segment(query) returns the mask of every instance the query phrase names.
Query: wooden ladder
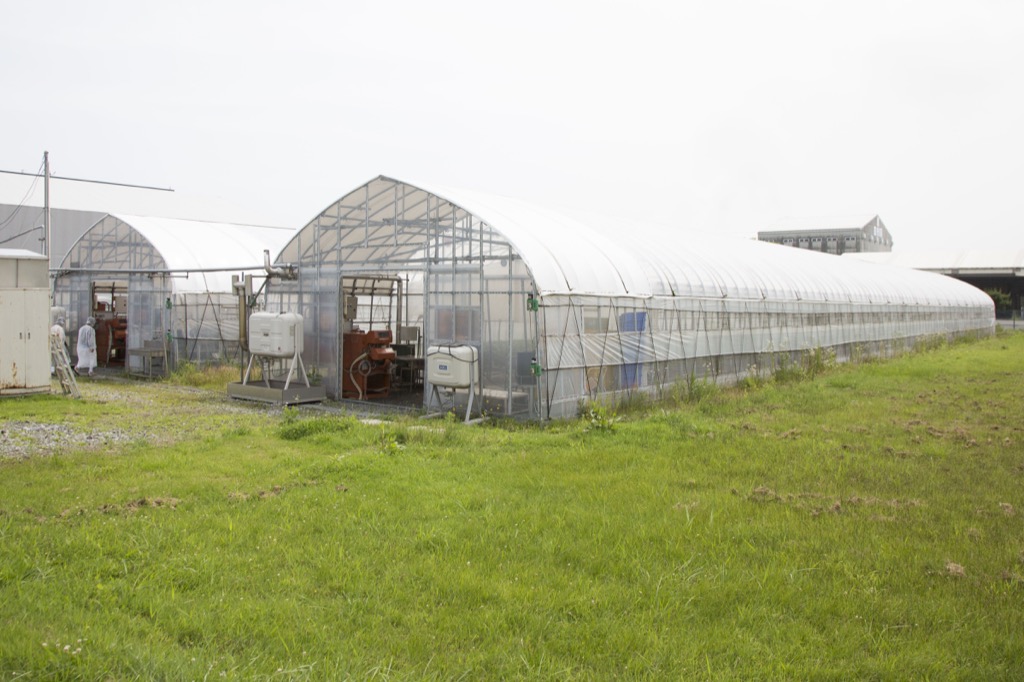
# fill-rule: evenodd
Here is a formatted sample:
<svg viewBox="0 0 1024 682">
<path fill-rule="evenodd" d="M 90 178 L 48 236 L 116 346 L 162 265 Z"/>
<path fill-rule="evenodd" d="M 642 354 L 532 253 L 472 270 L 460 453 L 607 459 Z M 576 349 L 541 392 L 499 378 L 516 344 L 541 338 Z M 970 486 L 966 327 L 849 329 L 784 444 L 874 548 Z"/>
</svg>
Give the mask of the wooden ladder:
<svg viewBox="0 0 1024 682">
<path fill-rule="evenodd" d="M 53 335 L 49 336 L 50 342 L 51 361 L 54 367 L 56 375 L 61 386 L 64 395 L 69 395 L 74 398 L 81 398 L 81 396 L 76 379 L 71 367 L 70 360 L 65 347 L 58 337 Z"/>
</svg>

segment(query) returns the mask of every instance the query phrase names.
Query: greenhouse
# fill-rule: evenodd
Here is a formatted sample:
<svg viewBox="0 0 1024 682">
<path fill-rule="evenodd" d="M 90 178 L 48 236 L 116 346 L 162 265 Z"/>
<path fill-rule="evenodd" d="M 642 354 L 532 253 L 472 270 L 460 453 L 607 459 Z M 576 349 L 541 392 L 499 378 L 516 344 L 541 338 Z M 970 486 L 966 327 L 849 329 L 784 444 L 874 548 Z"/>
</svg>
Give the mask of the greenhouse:
<svg viewBox="0 0 1024 682">
<path fill-rule="evenodd" d="M 990 334 L 994 329 L 993 303 L 983 292 L 945 276 L 872 264 L 754 241 L 710 238 L 681 230 L 593 215 L 571 217 L 513 199 L 464 190 L 408 183 L 381 176 L 344 195 L 296 233 L 277 258 L 277 266 L 296 265 L 299 278 L 268 285 L 267 310 L 302 314 L 304 321 L 304 356 L 332 397 L 399 401 L 404 395 L 420 407 L 435 408 L 444 396 L 436 389 L 439 373 L 429 360 L 431 352 L 470 358 L 474 379 L 468 391 L 450 391 L 452 400 L 468 401 L 475 391 L 487 413 L 542 419 L 574 415 L 586 401 L 618 402 L 640 393 L 659 395 L 684 381 L 728 382 L 799 360 L 804 354 L 826 349 L 839 360 L 905 349 L 925 337 Z"/>
<path fill-rule="evenodd" d="M 66 313 L 68 334 L 73 337 L 90 316 L 96 319 L 99 366 L 122 366 L 130 372 L 151 372 L 155 363 L 165 370 L 185 360 L 197 366 L 240 361 L 238 297 L 232 290 L 232 276 L 246 274 L 266 275 L 264 250 L 275 254 L 295 231 L 281 228 L 150 217 L 106 214 L 74 243 L 59 266 L 54 279 L 54 305 Z"/>
</svg>

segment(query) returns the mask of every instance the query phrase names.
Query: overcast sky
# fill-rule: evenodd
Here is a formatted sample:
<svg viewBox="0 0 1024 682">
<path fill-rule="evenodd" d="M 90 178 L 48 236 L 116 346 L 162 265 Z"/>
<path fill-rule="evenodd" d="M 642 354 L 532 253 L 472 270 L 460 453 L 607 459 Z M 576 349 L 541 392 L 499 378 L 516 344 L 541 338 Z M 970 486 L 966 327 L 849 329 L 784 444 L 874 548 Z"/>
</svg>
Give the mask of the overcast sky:
<svg viewBox="0 0 1024 682">
<path fill-rule="evenodd" d="M 783 218 L 880 214 L 901 252 L 942 247 L 1024 248 L 1024 3 L 1017 0 L 925 0 L 644 2 L 483 1 L 287 2 L 200 0 L 107 2 L 3 0 L 0 28 L 0 169 L 35 172 L 48 149 L 55 175 L 158 186 L 250 205 L 271 223 L 299 227 L 343 194 L 377 175 L 471 188 L 557 206 L 593 209 L 734 236 L 752 236 Z"/>
</svg>

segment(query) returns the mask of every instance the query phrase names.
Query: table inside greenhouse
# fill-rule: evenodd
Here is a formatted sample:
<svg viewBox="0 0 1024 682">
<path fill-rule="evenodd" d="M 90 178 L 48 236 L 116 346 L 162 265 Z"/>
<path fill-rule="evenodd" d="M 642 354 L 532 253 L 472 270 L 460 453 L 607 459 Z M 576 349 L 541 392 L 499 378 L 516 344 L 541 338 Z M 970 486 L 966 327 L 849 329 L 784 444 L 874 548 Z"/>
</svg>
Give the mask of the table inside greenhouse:
<svg viewBox="0 0 1024 682">
<path fill-rule="evenodd" d="M 129 373 L 140 374 L 152 378 L 154 375 L 154 367 L 158 365 L 160 374 L 166 374 L 166 352 L 162 346 L 156 347 L 132 348 L 127 350 Z M 131 359 L 133 356 L 142 358 L 142 370 L 131 370 L 132 364 Z"/>
</svg>

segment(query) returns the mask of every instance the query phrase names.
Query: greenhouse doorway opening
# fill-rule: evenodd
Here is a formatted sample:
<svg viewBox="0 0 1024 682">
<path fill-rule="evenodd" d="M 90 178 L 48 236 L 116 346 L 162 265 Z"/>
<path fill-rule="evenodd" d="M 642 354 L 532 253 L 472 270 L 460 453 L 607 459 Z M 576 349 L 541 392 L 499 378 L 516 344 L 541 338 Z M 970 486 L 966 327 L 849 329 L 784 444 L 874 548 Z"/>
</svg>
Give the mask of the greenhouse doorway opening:
<svg viewBox="0 0 1024 682">
<path fill-rule="evenodd" d="M 93 280 L 90 284 L 90 297 L 89 316 L 95 318 L 97 361 L 103 367 L 124 367 L 127 355 L 128 317 L 128 280 Z"/>
<path fill-rule="evenodd" d="M 341 322 L 338 339 L 341 397 L 348 400 L 372 401 L 381 405 L 415 407 L 422 403 L 424 366 L 422 312 L 422 291 L 411 292 L 409 276 L 374 273 L 342 276 L 339 281 L 339 318 Z"/>
</svg>

